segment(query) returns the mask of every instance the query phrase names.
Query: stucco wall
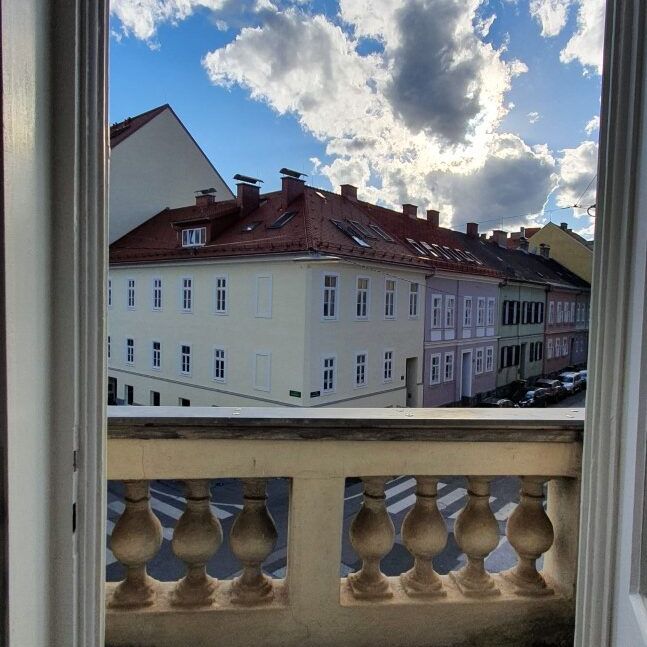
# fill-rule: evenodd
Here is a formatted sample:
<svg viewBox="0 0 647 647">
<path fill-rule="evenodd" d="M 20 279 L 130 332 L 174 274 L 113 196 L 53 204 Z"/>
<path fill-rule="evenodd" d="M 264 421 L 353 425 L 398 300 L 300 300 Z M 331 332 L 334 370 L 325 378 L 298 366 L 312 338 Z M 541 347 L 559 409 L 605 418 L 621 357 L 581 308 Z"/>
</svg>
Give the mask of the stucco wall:
<svg viewBox="0 0 647 647">
<path fill-rule="evenodd" d="M 593 250 L 576 240 L 554 223 L 549 223 L 530 238 L 529 245 L 531 251 L 538 252 L 541 243 L 550 245 L 550 256 L 580 277 L 590 283 L 592 276 L 592 270 Z"/>
</svg>

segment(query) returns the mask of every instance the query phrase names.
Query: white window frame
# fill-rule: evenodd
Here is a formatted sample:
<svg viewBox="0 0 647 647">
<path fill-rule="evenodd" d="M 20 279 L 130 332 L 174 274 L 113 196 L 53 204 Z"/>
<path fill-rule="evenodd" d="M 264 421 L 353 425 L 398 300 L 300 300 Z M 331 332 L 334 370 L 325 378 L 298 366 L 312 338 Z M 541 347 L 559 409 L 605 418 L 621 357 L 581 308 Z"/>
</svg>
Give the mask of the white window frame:
<svg viewBox="0 0 647 647">
<path fill-rule="evenodd" d="M 486 315 L 487 326 L 494 326 L 495 324 L 496 301 L 496 297 L 488 297 L 487 302 L 487 317 Z"/>
<path fill-rule="evenodd" d="M 162 277 L 156 276 L 151 278 L 151 309 L 154 311 L 161 311 L 163 303 L 162 288 Z"/>
<path fill-rule="evenodd" d="M 562 340 L 562 356 L 565 357 L 569 355 L 570 353 L 570 346 L 569 342 L 568 337 L 563 337 Z"/>
<path fill-rule="evenodd" d="M 555 322 L 555 303 L 554 301 L 550 301 L 548 305 L 548 324 L 554 324 Z"/>
<path fill-rule="evenodd" d="M 126 277 L 126 284 L 127 288 L 126 293 L 126 308 L 129 310 L 136 310 L 136 279 L 133 277 Z"/>
<path fill-rule="evenodd" d="M 435 330 L 436 329 L 441 329 L 443 326 L 443 295 L 436 293 L 432 294 L 431 301 L 431 328 Z"/>
<path fill-rule="evenodd" d="M 218 274 L 213 277 L 213 313 L 216 315 L 228 315 L 229 296 L 228 293 L 229 283 L 229 279 L 227 274 Z M 224 297 L 224 309 L 220 301 L 222 300 L 220 296 Z M 218 284 L 222 281 L 222 285 Z"/>
<path fill-rule="evenodd" d="M 192 376 L 193 362 L 192 344 L 185 342 L 180 342 L 178 349 L 179 353 L 179 365 L 178 367 L 180 375 L 185 376 Z M 188 358 L 188 371 L 184 371 L 184 360 L 185 356 L 184 349 L 186 347 L 189 349 L 186 355 Z"/>
<path fill-rule="evenodd" d="M 475 372 L 474 370 L 475 375 L 481 375 L 484 371 L 484 347 L 480 347 L 475 349 Z"/>
<path fill-rule="evenodd" d="M 394 359 L 394 349 L 384 349 L 383 356 L 382 376 L 384 383 L 389 383 L 393 381 Z"/>
<path fill-rule="evenodd" d="M 220 346 L 214 346 L 212 349 L 212 379 L 217 382 L 222 383 L 226 383 L 227 379 L 227 353 L 226 349 Z M 217 376 L 216 363 L 222 363 L 222 376 Z M 217 352 L 221 354 L 221 357 L 216 357 Z"/>
<path fill-rule="evenodd" d="M 492 372 L 494 369 L 494 346 L 488 346 L 485 350 L 485 372 Z"/>
<path fill-rule="evenodd" d="M 444 353 L 443 368 L 443 382 L 449 382 L 454 380 L 455 372 L 455 355 L 454 351 Z M 450 369 L 448 376 L 448 368 Z"/>
<path fill-rule="evenodd" d="M 362 275 L 356 276 L 355 311 L 355 319 L 360 320 L 369 320 L 370 310 L 370 286 L 371 282 L 370 277 Z M 359 288 L 359 281 L 366 281 L 366 288 Z M 364 314 L 358 314 L 358 310 L 362 305 L 365 311 Z M 361 299 L 363 294 L 363 302 Z"/>
<path fill-rule="evenodd" d="M 575 301 L 571 301 L 570 308 L 570 319 L 571 323 L 574 323 L 575 321 L 575 305 L 576 307 Z"/>
<path fill-rule="evenodd" d="M 338 369 L 337 362 L 337 354 L 327 354 L 321 357 L 321 395 L 327 395 L 336 393 L 337 381 L 337 373 Z M 330 370 L 332 371 L 331 378 L 331 388 L 326 388 L 328 381 L 326 378 L 327 374 Z M 326 362 L 332 359 L 332 366 L 326 366 Z"/>
<path fill-rule="evenodd" d="M 419 308 L 420 294 L 421 290 L 420 288 L 421 284 L 417 282 L 411 282 L 409 289 L 409 319 L 419 319 Z"/>
<path fill-rule="evenodd" d="M 436 385 L 440 384 L 441 380 L 441 353 L 434 353 L 430 355 L 429 383 L 431 385 Z M 435 371 L 436 375 L 434 376 Z"/>
<path fill-rule="evenodd" d="M 557 301 L 557 307 L 556 309 L 557 313 L 556 324 L 560 324 L 564 322 L 564 313 L 563 302 L 559 301 L 558 303 Z"/>
<path fill-rule="evenodd" d="M 206 245 L 206 227 L 202 227 L 184 228 L 181 233 L 181 244 L 183 248 L 198 247 Z M 193 238 L 197 238 L 197 240 L 190 240 Z"/>
<path fill-rule="evenodd" d="M 486 311 L 486 297 L 477 297 L 477 310 L 476 327 L 484 327 L 486 319 L 485 317 Z"/>
<path fill-rule="evenodd" d="M 134 366 L 135 362 L 135 339 L 132 337 L 125 337 L 124 356 L 124 361 L 126 365 Z M 131 348 L 132 353 L 128 352 Z M 128 343 L 130 340 L 131 344 Z"/>
<path fill-rule="evenodd" d="M 472 309 L 473 301 L 471 296 L 465 296 L 463 300 L 463 328 L 472 328 L 473 314 Z M 467 307 L 469 303 L 469 308 Z"/>
<path fill-rule="evenodd" d="M 447 295 L 445 299 L 444 327 L 447 329 L 451 329 L 455 328 L 456 322 L 456 295 Z"/>
<path fill-rule="evenodd" d="M 554 339 L 554 353 L 552 357 L 557 358 L 561 357 L 561 338 L 558 337 Z"/>
<path fill-rule="evenodd" d="M 162 353 L 160 340 L 156 339 L 151 341 L 151 366 L 152 370 L 159 371 L 161 370 L 161 353 Z M 155 349 L 155 344 L 159 345 L 159 349 Z M 156 357 L 157 352 L 157 366 L 155 361 Z"/>
<path fill-rule="evenodd" d="M 194 295 L 194 282 L 192 276 L 187 275 L 180 277 L 180 311 L 185 314 L 189 314 L 193 313 Z M 188 308 L 187 305 L 187 293 L 188 295 Z M 186 284 L 187 280 L 189 283 L 188 287 Z"/>
<path fill-rule="evenodd" d="M 355 353 L 354 374 L 354 388 L 364 388 L 368 386 L 368 355 L 367 351 L 359 351 Z M 359 380 L 360 368 L 362 368 L 362 381 Z M 360 363 L 360 358 L 363 358 L 363 362 Z"/>
<path fill-rule="evenodd" d="M 397 279 L 390 277 L 386 277 L 384 284 L 385 295 L 384 302 L 384 318 L 388 320 L 395 320 L 397 317 Z M 392 282 L 393 286 L 392 290 L 388 288 L 388 284 Z"/>
<path fill-rule="evenodd" d="M 321 321 L 336 321 L 339 317 L 339 299 L 340 277 L 339 273 L 327 272 L 322 273 L 321 286 Z M 326 278 L 335 278 L 334 286 L 326 286 Z M 328 296 L 328 304 L 332 303 L 332 316 L 330 313 L 330 306 L 328 314 L 326 314 L 326 300 Z"/>
</svg>

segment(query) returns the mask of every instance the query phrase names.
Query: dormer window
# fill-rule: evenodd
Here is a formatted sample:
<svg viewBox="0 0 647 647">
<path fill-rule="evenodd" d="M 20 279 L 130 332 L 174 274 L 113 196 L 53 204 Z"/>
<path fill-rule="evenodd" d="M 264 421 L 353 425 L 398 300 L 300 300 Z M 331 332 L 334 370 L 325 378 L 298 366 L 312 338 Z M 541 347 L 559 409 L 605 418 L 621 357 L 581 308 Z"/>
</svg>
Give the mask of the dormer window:
<svg viewBox="0 0 647 647">
<path fill-rule="evenodd" d="M 182 229 L 182 247 L 196 247 L 205 245 L 206 239 L 206 227 L 199 227 L 195 228 Z"/>
</svg>

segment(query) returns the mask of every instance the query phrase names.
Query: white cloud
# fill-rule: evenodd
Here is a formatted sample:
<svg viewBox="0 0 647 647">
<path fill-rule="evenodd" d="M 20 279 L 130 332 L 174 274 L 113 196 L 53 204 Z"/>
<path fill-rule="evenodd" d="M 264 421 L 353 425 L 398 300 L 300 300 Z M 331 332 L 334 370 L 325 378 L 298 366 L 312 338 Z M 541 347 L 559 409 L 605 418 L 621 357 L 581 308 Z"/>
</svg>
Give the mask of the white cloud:
<svg viewBox="0 0 647 647">
<path fill-rule="evenodd" d="M 538 112 L 534 111 L 527 113 L 527 115 L 529 123 L 533 124 L 537 122 L 541 117 L 541 116 Z"/>
<path fill-rule="evenodd" d="M 599 115 L 594 115 L 587 123 L 585 127 L 585 132 L 590 135 L 597 130 L 599 130 L 600 123 L 600 119 Z"/>
<path fill-rule="evenodd" d="M 559 164 L 559 186 L 556 192 L 556 202 L 558 206 L 563 207 L 572 206 L 576 204 L 582 205 L 582 208 L 574 210 L 574 216 L 579 217 L 585 216 L 587 207 L 595 203 L 596 183 L 593 179 L 597 172 L 598 144 L 588 140 L 573 148 L 564 149 Z"/>
<path fill-rule="evenodd" d="M 529 7 L 531 16 L 540 24 L 542 29 L 541 35 L 545 37 L 552 37 L 558 35 L 562 30 L 566 24 L 568 16 L 568 9 L 574 0 L 531 0 Z"/>
<path fill-rule="evenodd" d="M 602 73 L 602 60 L 604 29 L 605 0 L 579 0 L 579 4 L 576 30 L 560 54 L 560 59 L 565 63 L 577 61 L 584 67 L 585 74 L 593 72 Z"/>
</svg>

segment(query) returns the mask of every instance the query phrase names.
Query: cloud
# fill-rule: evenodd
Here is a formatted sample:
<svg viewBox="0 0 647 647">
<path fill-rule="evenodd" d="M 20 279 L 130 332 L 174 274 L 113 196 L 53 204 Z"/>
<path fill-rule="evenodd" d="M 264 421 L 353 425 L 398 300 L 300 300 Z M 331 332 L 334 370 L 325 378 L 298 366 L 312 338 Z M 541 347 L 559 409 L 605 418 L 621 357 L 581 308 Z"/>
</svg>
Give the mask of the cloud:
<svg viewBox="0 0 647 647">
<path fill-rule="evenodd" d="M 585 74 L 595 73 L 601 74 L 602 70 L 605 0 L 579 0 L 576 30 L 560 54 L 560 60 L 565 63 L 576 61 L 583 65 Z"/>
<path fill-rule="evenodd" d="M 567 21 L 569 8 L 574 0 L 531 0 L 529 7 L 531 16 L 540 24 L 542 29 L 541 35 L 545 37 L 553 37 L 559 34 L 565 26 Z"/>
<path fill-rule="evenodd" d="M 581 143 L 577 147 L 564 149 L 558 165 L 559 177 L 559 186 L 556 192 L 556 202 L 558 206 L 565 207 L 580 204 L 582 208 L 574 210 L 574 215 L 579 218 L 586 214 L 586 208 L 595 203 L 596 183 L 593 179 L 597 172 L 598 144 L 588 140 Z"/>
<path fill-rule="evenodd" d="M 585 132 L 590 135 L 597 130 L 599 130 L 600 123 L 600 119 L 599 115 L 594 115 L 587 123 L 585 127 Z"/>
<path fill-rule="evenodd" d="M 537 122 L 541 117 L 541 116 L 538 112 L 534 111 L 527 113 L 527 115 L 529 123 L 533 124 Z"/>
</svg>

